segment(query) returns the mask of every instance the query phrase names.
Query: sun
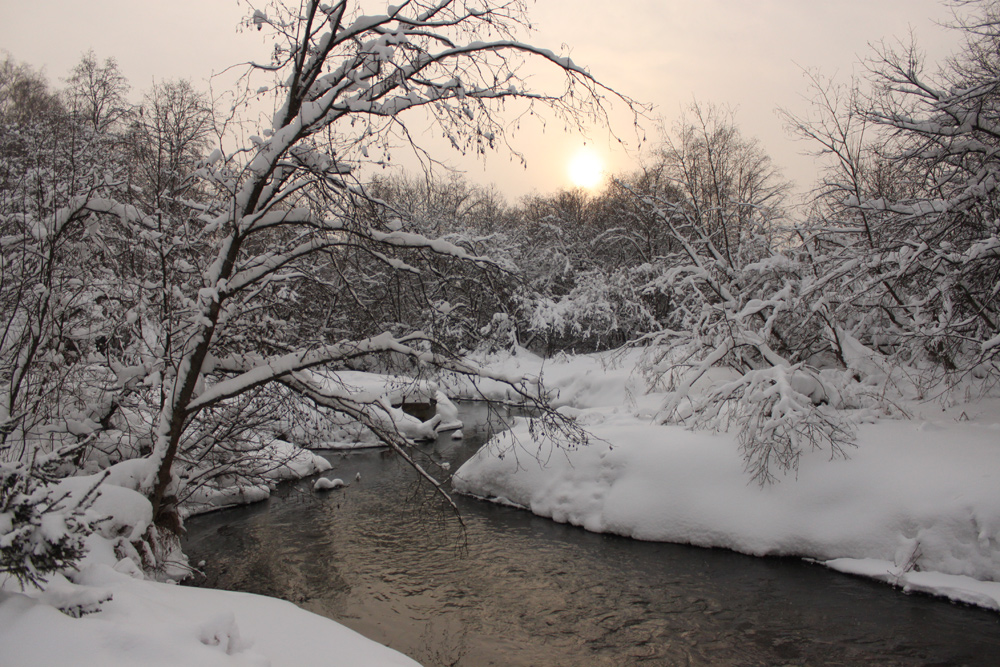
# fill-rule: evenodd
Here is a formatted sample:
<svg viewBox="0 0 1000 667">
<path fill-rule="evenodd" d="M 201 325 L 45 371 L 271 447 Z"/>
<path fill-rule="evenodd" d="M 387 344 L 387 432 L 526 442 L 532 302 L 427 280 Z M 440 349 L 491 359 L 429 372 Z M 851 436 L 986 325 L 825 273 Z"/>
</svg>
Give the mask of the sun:
<svg viewBox="0 0 1000 667">
<path fill-rule="evenodd" d="M 572 157 L 568 166 L 568 174 L 571 182 L 577 187 L 587 189 L 593 189 L 602 182 L 604 175 L 604 166 L 601 156 L 588 146 L 584 145 Z"/>
</svg>

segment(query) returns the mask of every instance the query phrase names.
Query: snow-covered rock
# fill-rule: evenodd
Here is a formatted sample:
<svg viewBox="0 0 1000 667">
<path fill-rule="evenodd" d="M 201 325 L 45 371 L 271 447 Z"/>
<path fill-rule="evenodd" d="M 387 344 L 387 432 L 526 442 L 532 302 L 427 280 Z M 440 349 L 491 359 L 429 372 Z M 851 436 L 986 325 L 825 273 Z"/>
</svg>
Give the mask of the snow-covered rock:
<svg viewBox="0 0 1000 667">
<path fill-rule="evenodd" d="M 325 477 L 321 477 L 314 482 L 313 489 L 315 491 L 331 490 L 341 488 L 348 486 L 342 479 L 338 478 L 331 479 Z"/>
</svg>

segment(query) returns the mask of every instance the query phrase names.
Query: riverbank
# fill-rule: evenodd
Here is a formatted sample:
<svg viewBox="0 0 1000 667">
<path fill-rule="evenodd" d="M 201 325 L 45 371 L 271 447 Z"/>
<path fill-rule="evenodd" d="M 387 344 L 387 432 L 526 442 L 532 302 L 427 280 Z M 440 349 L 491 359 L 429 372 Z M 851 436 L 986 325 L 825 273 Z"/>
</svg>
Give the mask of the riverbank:
<svg viewBox="0 0 1000 667">
<path fill-rule="evenodd" d="M 405 461 L 384 450 L 324 453 L 335 467 L 329 474 L 351 482 L 348 488 L 315 494 L 311 479 L 282 485 L 268 502 L 192 518 L 184 548 L 195 563 L 205 559 L 203 585 L 281 597 L 341 623 L 426 665 L 530 667 L 616 667 L 634 663 L 666 665 L 801 664 L 947 664 L 992 667 L 998 627 L 997 613 L 923 596 L 901 595 L 889 587 L 793 558 L 755 558 L 724 549 L 708 549 L 594 533 L 520 510 L 457 495 L 463 523 L 459 525 Z M 466 438 L 455 440 L 448 434 L 411 450 L 421 460 L 447 462 L 454 471 L 478 451 L 501 416 L 482 403 L 458 404 Z"/>
<path fill-rule="evenodd" d="M 419 664 L 401 654 L 365 638 L 335 622 L 303 610 L 290 603 L 268 597 L 227 591 L 192 588 L 135 579 L 106 565 L 92 565 L 78 574 L 74 584 L 59 576 L 42 592 L 0 592 L 0 664 L 20 667 L 66 665 L 85 667 L 147 667 L 184 665 L 242 667 L 299 667 L 303 665 L 412 667 Z"/>
<path fill-rule="evenodd" d="M 542 375 L 566 416 L 572 416 L 594 436 L 589 446 L 565 451 L 539 440 L 526 419 L 497 437 L 454 474 L 456 491 L 530 510 L 536 514 L 602 532 L 642 539 L 726 548 L 746 554 L 794 556 L 815 560 L 841 571 L 879 579 L 908 590 L 925 592 L 1000 611 L 1000 422 L 1000 402 L 995 397 L 950 404 L 910 401 L 903 407 L 910 419 L 875 419 L 868 415 L 857 423 L 856 447 L 847 448 L 845 459 L 820 449 L 803 452 L 796 472 L 780 475 L 773 484 L 757 485 L 745 473 L 739 444 L 734 433 L 689 430 L 679 425 L 661 425 L 654 417 L 665 396 L 662 391 L 649 391 L 638 368 L 639 351 L 617 357 L 597 355 L 544 361 L 521 350 L 515 357 L 487 360 L 505 371 Z"/>
<path fill-rule="evenodd" d="M 12 578 L 0 579 L 0 665 L 46 667 L 71 664 L 83 667 L 198 665 L 296 667 L 315 664 L 349 667 L 360 664 L 393 667 L 410 667 L 419 664 L 336 623 L 278 599 L 228 591 L 193 588 L 148 580 L 136 563 L 142 559 L 133 550 L 128 554 L 129 537 L 143 532 L 153 519 L 149 501 L 135 491 L 110 484 L 103 485 L 92 510 L 95 516 L 106 517 L 86 539 L 87 552 L 76 570 L 50 575 L 42 588 L 22 587 Z M 176 577 L 189 569 L 182 553 L 161 554 L 163 573 Z M 90 486 L 86 478 L 69 478 L 61 490 L 73 492 Z M 59 530 L 54 522 L 46 529 Z"/>
<path fill-rule="evenodd" d="M 459 469 L 450 436 L 424 453 L 456 470 L 455 488 L 597 532 L 728 549 L 754 555 L 785 555 L 809 558 L 836 569 L 996 610 L 1000 601 L 997 580 L 1000 450 L 997 401 L 909 404 L 910 420 L 880 420 L 858 424 L 858 444 L 847 459 L 830 460 L 828 451 L 805 452 L 797 472 L 763 488 L 748 482 L 734 436 L 659 425 L 653 419 L 664 398 L 661 392 L 649 392 L 633 357 L 588 356 L 545 361 L 521 351 L 517 356 L 491 360 L 507 374 L 543 375 L 562 411 L 595 434 L 590 446 L 567 452 L 534 441 L 527 422 L 522 420 Z M 168 664 L 273 665 L 309 664 L 320 654 L 326 664 L 412 665 L 416 663 L 335 623 L 273 598 L 166 585 L 140 580 L 134 566 L 114 553 L 115 540 L 94 537 L 90 555 L 70 581 L 58 575 L 44 592 L 21 593 L 8 586 L 0 595 L 0 664 L 46 665 L 72 661 L 84 665 Z M 501 564 L 493 552 L 482 560 L 498 568 L 487 577 L 503 583 L 473 598 L 515 614 L 503 622 L 503 638 L 522 617 L 526 590 L 535 594 L 540 581 L 553 590 L 530 614 L 539 626 L 524 635 L 547 637 L 548 623 L 566 603 L 562 589 L 591 590 L 588 578 L 565 587 L 566 559 L 579 557 L 560 543 L 543 559 L 536 545 L 515 545 Z M 430 601 L 444 566 L 429 558 L 427 544 L 419 543 L 398 564 L 372 563 L 371 553 L 384 553 L 386 515 L 412 503 L 411 479 L 398 499 L 381 488 L 369 490 L 378 507 L 364 507 L 349 522 L 379 519 L 361 533 L 381 550 L 358 550 L 375 571 L 367 580 L 382 591 L 378 600 L 395 620 L 400 607 Z M 674 637 L 656 648 L 715 659 L 701 637 L 677 649 L 676 633 L 648 630 L 677 615 L 674 598 L 689 596 L 699 577 L 695 577 L 655 606 L 639 594 L 615 627 L 617 634 L 634 631 L 632 613 L 645 613 L 644 633 L 607 646 L 608 661 L 618 660 L 624 646 L 654 646 L 650 637 Z M 570 650 L 592 651 L 591 636 L 605 636 L 606 608 L 622 609 L 615 585 L 610 600 L 585 603 L 562 625 L 555 665 Z M 312 481 L 297 484 L 313 506 L 324 508 L 323 525 L 380 475 L 374 468 L 348 489 L 325 495 L 312 493 Z M 344 555 L 342 542 L 316 558 L 324 589 L 341 574 L 325 566 Z M 431 619 L 426 629 L 410 630 L 422 647 L 425 632 L 439 652 L 434 614 L 419 605 L 408 623 Z M 398 583 L 384 584 L 386 571 L 399 578 L 419 561 L 427 567 L 394 598 Z M 450 614 L 455 599 L 473 599 L 458 578 L 440 591 Z M 294 508 L 294 522 L 304 522 L 302 543 L 317 543 L 316 523 L 304 521 L 301 501 Z M 482 381 L 475 393 L 503 399 L 506 385 Z M 364 632 L 388 643 L 387 624 L 371 621 Z M 107 525 L 141 527 L 150 517 L 130 516 Z M 700 600 L 695 598 L 681 628 L 702 617 Z M 756 609 L 773 596 L 767 585 L 761 595 L 739 609 Z M 119 508 L 130 511 L 149 504 L 137 494 Z M 353 481 L 359 470 L 352 464 L 331 472 Z M 452 631 L 450 650 L 465 650 L 465 638 Z M 538 572 L 524 562 L 527 554 L 552 568 Z M 481 649 L 510 655 L 507 645 L 492 646 L 489 639 Z M 284 536 L 291 531 L 287 522 L 265 533 Z M 504 577 L 526 572 L 520 589 Z M 766 625 L 769 612 L 751 622 L 755 632 Z M 729 594 L 707 594 L 722 609 Z M 795 614 L 779 618 L 776 627 L 793 624 Z M 371 455 L 378 468 L 395 458 Z M 630 552 L 610 559 L 616 565 L 635 556 Z M 573 635 L 584 618 L 590 634 Z M 538 653 L 525 656 L 523 664 L 538 664 Z M 522 539 L 505 528 L 502 540 Z M 412 529 L 413 515 L 399 523 Z M 830 650 L 825 637 L 816 650 Z M 814 622 L 828 623 L 826 610 Z"/>
<path fill-rule="evenodd" d="M 87 515 L 95 521 L 96 531 L 86 537 L 87 551 L 77 570 L 66 569 L 49 577 L 40 587 L 22 586 L 12 578 L 0 579 L 0 665 L 48 665 L 70 663 L 84 665 L 309 665 L 321 660 L 323 665 L 417 665 L 411 660 L 336 623 L 274 598 L 164 584 L 148 580 L 146 575 L 174 582 L 191 574 L 186 555 L 173 546 L 169 553 L 141 554 L 143 538 L 153 519 L 149 501 L 136 491 L 146 474 L 144 458 L 119 462 L 100 474 L 71 477 L 58 483 L 56 495 L 81 496 L 96 486 L 95 500 Z M 329 471 L 330 462 L 302 446 L 325 450 L 347 450 L 381 445 L 379 440 L 359 423 L 318 410 L 312 416 L 314 432 L 292 422 L 283 426 L 300 446 L 265 433 L 254 433 L 257 441 L 240 462 L 245 476 L 221 474 L 186 492 L 180 513 L 185 517 L 267 500 L 279 482 L 299 479 Z M 347 372 L 337 379 L 337 388 L 374 405 L 375 418 L 410 441 L 433 440 L 438 433 L 462 428 L 454 405 L 430 383 L 370 373 Z M 434 402 L 435 414 L 426 423 L 392 406 L 409 400 Z M 139 564 L 155 562 L 158 572 L 142 574 Z M 43 528 L 50 532 L 59 530 L 57 513 Z"/>
</svg>

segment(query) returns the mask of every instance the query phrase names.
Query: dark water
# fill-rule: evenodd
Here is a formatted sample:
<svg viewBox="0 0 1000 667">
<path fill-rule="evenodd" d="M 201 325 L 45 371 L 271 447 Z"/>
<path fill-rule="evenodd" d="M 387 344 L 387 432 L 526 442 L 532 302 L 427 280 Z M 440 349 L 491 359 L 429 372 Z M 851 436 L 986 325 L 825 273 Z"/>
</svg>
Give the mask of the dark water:
<svg viewBox="0 0 1000 667">
<path fill-rule="evenodd" d="M 395 454 L 370 450 L 330 456 L 336 476 L 350 482 L 350 488 L 316 494 L 310 479 L 281 488 L 269 502 L 190 519 L 185 548 L 193 561 L 207 560 L 201 584 L 280 597 L 335 620 L 415 658 L 425 666 L 728 665 L 1000 665 L 1000 615 L 921 596 L 907 596 L 884 585 L 843 575 L 794 559 L 757 559 L 724 551 L 636 541 L 590 533 L 508 508 L 458 497 L 464 529 Z M 466 427 L 467 440 L 454 442 L 447 436 L 421 448 L 424 460 L 451 461 L 453 470 L 479 447 L 483 430 Z M 462 408 L 466 423 L 484 423 L 485 409 L 475 406 Z"/>
</svg>

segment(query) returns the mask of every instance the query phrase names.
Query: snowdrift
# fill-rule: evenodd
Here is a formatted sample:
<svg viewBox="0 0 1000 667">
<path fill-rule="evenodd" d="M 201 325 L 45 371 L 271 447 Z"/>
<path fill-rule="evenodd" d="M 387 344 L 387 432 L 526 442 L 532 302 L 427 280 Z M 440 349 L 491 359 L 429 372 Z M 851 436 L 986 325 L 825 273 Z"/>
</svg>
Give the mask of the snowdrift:
<svg viewBox="0 0 1000 667">
<path fill-rule="evenodd" d="M 107 518 L 87 539 L 88 551 L 77 571 L 51 575 L 42 588 L 22 587 L 13 578 L 0 578 L 0 664 L 28 667 L 70 664 L 89 667 L 177 665 L 294 666 L 317 664 L 348 667 L 356 665 L 413 666 L 417 663 L 338 624 L 277 599 L 243 593 L 178 586 L 147 580 L 137 564 L 141 559 L 130 542 L 145 531 L 152 519 L 152 508 L 147 498 L 127 488 L 135 478 L 127 465 L 120 465 L 100 487 L 100 495 L 88 511 Z M 78 495 L 91 487 L 96 477 L 75 477 L 60 482 L 60 492 Z M 188 570 L 183 553 L 170 553 L 175 570 Z"/>
<path fill-rule="evenodd" d="M 804 453 L 797 473 L 780 477 L 776 483 L 762 486 L 749 481 L 735 437 L 730 433 L 694 432 L 677 425 L 662 426 L 650 418 L 663 395 L 639 393 L 634 355 L 615 368 L 607 358 L 587 357 L 543 364 L 523 353 L 509 363 L 524 368 L 534 363 L 563 402 L 577 405 L 563 408 L 594 435 L 591 445 L 568 451 L 534 439 L 525 419 L 486 445 L 454 475 L 453 485 L 459 492 L 522 507 L 537 514 L 597 532 L 608 532 L 640 539 L 727 548 L 753 555 L 800 556 L 827 563 L 838 570 L 871 576 L 905 587 L 1000 610 L 1000 428 L 1000 401 L 985 401 L 944 410 L 937 404 L 923 406 L 923 418 L 859 424 L 857 445 L 844 460 L 818 450 Z"/>
</svg>

